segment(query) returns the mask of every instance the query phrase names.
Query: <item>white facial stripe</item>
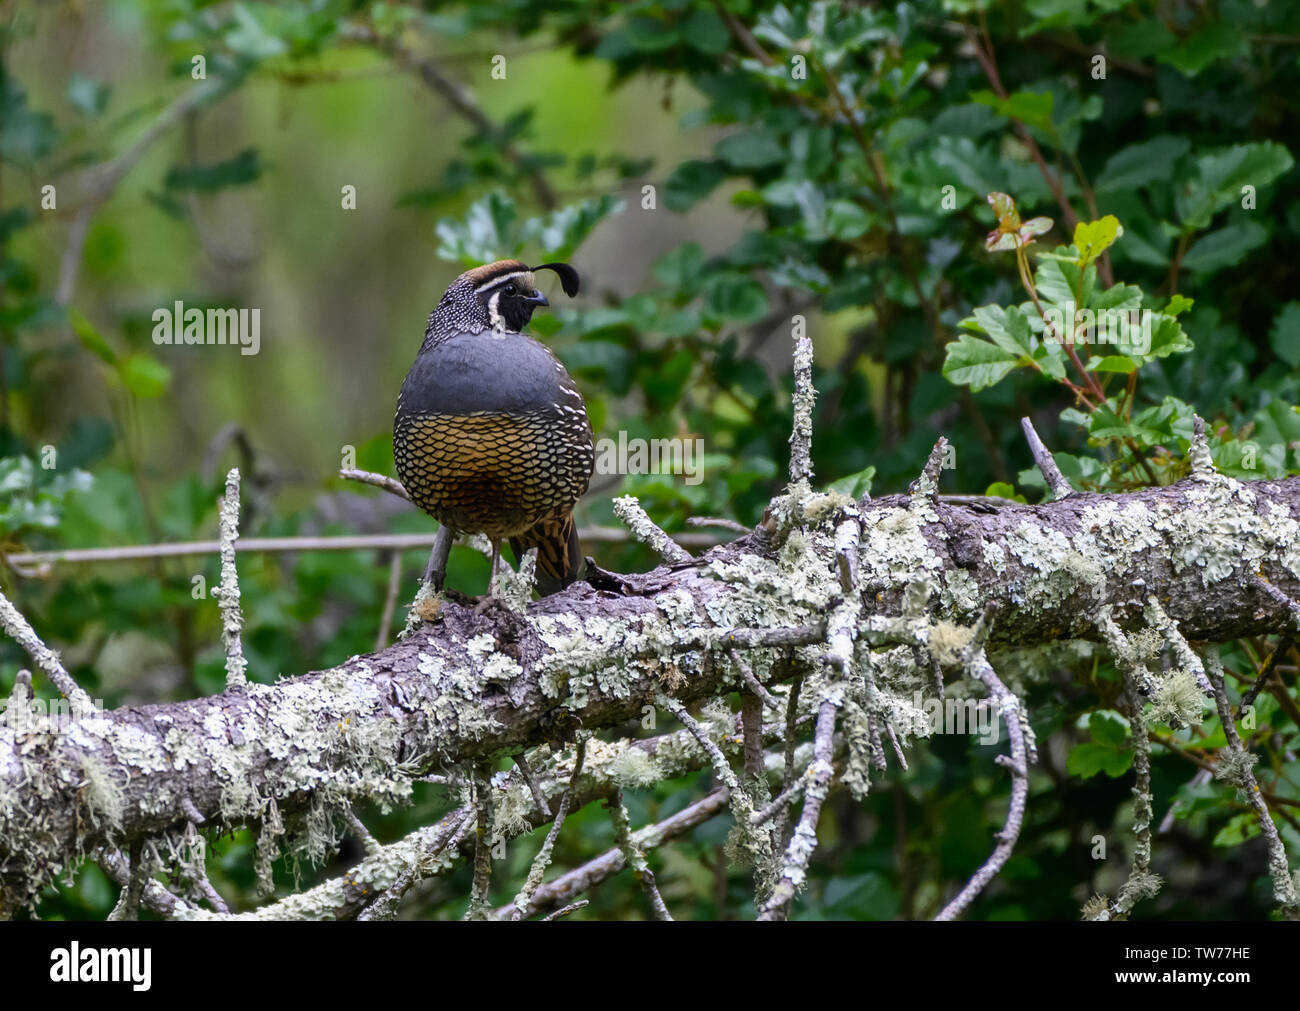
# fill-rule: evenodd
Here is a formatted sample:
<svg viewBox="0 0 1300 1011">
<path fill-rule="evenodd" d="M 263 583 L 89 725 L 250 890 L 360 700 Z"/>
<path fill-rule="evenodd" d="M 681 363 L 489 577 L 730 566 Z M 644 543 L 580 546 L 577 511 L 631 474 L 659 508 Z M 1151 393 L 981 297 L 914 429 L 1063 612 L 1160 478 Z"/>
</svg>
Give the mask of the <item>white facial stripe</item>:
<svg viewBox="0 0 1300 1011">
<path fill-rule="evenodd" d="M 505 323 L 498 309 L 498 303 L 501 293 L 498 291 L 493 293 L 488 302 L 488 308 L 489 318 L 494 329 L 501 330 L 505 330 Z"/>
<path fill-rule="evenodd" d="M 529 281 L 530 285 L 532 276 L 531 271 L 521 270 L 495 278 L 490 281 L 479 286 L 476 290 L 477 293 L 481 294 L 511 282 L 526 278 L 530 279 Z"/>
</svg>

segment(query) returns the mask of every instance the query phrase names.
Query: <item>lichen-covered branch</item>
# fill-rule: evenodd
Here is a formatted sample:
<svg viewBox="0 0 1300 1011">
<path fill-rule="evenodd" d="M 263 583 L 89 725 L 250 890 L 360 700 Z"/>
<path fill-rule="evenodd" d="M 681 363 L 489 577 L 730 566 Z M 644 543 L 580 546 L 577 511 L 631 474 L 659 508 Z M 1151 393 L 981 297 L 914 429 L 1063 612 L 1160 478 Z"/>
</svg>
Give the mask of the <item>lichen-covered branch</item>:
<svg viewBox="0 0 1300 1011">
<path fill-rule="evenodd" d="M 1000 501 L 996 509 L 935 497 L 938 462 L 915 493 L 860 501 L 795 485 L 772 501 L 767 520 L 745 538 L 711 549 L 685 565 L 615 576 L 602 572 L 514 613 L 502 608 L 483 613 L 441 597 L 414 615 L 405 638 L 384 650 L 273 684 L 237 684 L 215 697 L 78 715 L 62 733 L 35 739 L 13 725 L 0 726 L 0 886 L 5 910 L 27 905 L 59 869 L 108 848 L 182 833 L 190 821 L 215 831 L 246 825 L 308 859 L 323 859 L 348 825 L 344 813 L 357 800 L 403 805 L 416 778 L 571 738 L 573 727 L 597 732 L 626 723 L 661 692 L 685 704 L 718 697 L 747 682 L 731 654 L 734 649 L 771 697 L 782 682 L 804 678 L 813 712 L 821 708 L 828 668 L 839 678 L 850 743 L 844 776 L 856 790 L 871 776 L 880 733 L 889 728 L 901 746 L 926 730 L 913 698 L 917 669 L 958 669 L 975 625 L 987 615 L 990 650 L 1108 637 L 1101 613 L 1123 634 L 1156 626 L 1179 668 L 1205 676 L 1189 644 L 1292 631 L 1291 610 L 1251 581 L 1257 575 L 1286 599 L 1300 597 L 1300 479 L 1244 483 L 1210 471 L 1173 485 L 1113 496 L 1081 493 L 1035 507 Z M 779 834 L 774 845 L 793 886 L 800 857 Z M 5 611 L 8 631 L 25 644 L 35 634 Z M 812 776 L 803 788 L 805 813 L 821 785 Z M 167 902 L 146 882 L 141 903 Z M 520 778 L 529 809 L 537 804 Z"/>
<path fill-rule="evenodd" d="M 227 475 L 225 493 L 219 505 L 221 579 L 213 594 L 218 597 L 222 619 L 222 638 L 226 654 L 227 688 L 236 688 L 247 683 L 246 669 L 247 663 L 244 657 L 241 637 L 243 624 L 237 571 L 235 543 L 238 538 L 238 530 L 240 507 L 240 475 L 237 468 L 232 468 Z"/>
</svg>

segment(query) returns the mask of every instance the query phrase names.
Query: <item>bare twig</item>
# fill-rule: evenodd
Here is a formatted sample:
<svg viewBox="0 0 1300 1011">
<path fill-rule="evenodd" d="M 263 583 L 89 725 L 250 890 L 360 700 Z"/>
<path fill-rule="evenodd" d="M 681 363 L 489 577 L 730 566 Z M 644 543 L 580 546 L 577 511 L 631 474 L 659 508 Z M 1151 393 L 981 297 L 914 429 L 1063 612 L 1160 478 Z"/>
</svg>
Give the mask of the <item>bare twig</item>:
<svg viewBox="0 0 1300 1011">
<path fill-rule="evenodd" d="M 155 141 L 192 111 L 227 87 L 224 80 L 215 77 L 195 85 L 168 105 L 149 125 L 133 145 L 111 160 L 89 170 L 86 179 L 86 193 L 83 201 L 77 208 L 68 233 L 68 242 L 61 260 L 54 300 L 60 305 L 68 305 L 74 296 L 85 242 L 91 220 L 99 208 L 112 194 L 121 181 L 136 165 Z"/>
<path fill-rule="evenodd" d="M 566 905 L 542 918 L 542 922 L 550 922 L 561 918 L 569 914 L 590 904 L 590 900 L 583 899 Z"/>
<path fill-rule="evenodd" d="M 1063 499 L 1072 493 L 1073 489 L 1058 467 L 1051 453 L 1039 438 L 1030 418 L 1026 416 L 1021 419 L 1022 429 L 1036 464 L 1051 491 L 1056 499 Z"/>
<path fill-rule="evenodd" d="M 16 553 L 4 557 L 17 572 L 18 567 L 36 566 L 36 571 L 21 571 L 20 576 L 46 576 L 51 565 L 58 564 L 86 564 L 148 560 L 160 558 L 209 555 L 220 551 L 220 540 Z M 244 538 L 239 540 L 239 552 L 245 554 L 260 552 L 273 553 L 288 552 L 427 549 L 436 542 L 437 533 L 423 534 L 393 534 Z M 631 538 L 627 530 L 611 527 L 581 527 L 578 534 L 584 543 L 627 543 Z M 675 538 L 683 546 L 706 548 L 721 543 L 713 534 L 681 533 Z"/>
<path fill-rule="evenodd" d="M 739 654 L 737 650 L 733 648 L 728 651 L 729 658 L 735 663 L 743 682 L 750 692 L 761 700 L 763 705 L 775 709 L 779 709 L 779 703 L 762 684 L 754 673 L 752 669 Z"/>
<path fill-rule="evenodd" d="M 350 468 L 343 468 L 338 471 L 341 478 L 371 485 L 382 489 L 406 501 L 411 501 L 409 494 L 401 482 L 391 477 L 373 472 Z"/>
<path fill-rule="evenodd" d="M 741 534 L 748 534 L 752 529 L 737 521 L 723 517 L 698 517 L 694 516 L 686 518 L 685 525 L 695 527 L 714 527 L 727 530 Z"/>
<path fill-rule="evenodd" d="M 390 56 L 397 65 L 414 72 L 426 86 L 446 100 L 452 109 L 486 138 L 500 141 L 499 150 L 530 183 L 539 205 L 546 210 L 553 210 L 558 203 L 555 193 L 541 169 L 505 137 L 504 131 L 487 116 L 470 90 L 456 79 L 446 74 L 432 59 L 419 57 L 403 46 L 395 36 L 381 36 L 369 25 L 345 21 L 339 30 L 344 37 L 374 47 Z"/>
<path fill-rule="evenodd" d="M 1278 660 L 1289 652 L 1294 644 L 1292 636 L 1284 636 L 1266 660 L 1255 680 L 1249 689 L 1242 695 L 1238 709 L 1238 714 L 1252 706 L 1260 693 L 1267 684 L 1277 665 Z"/>
<path fill-rule="evenodd" d="M 367 854 L 373 855 L 383 848 L 360 819 L 352 807 L 347 807 L 344 812 L 344 817 L 353 833 L 362 844 Z"/>
<path fill-rule="evenodd" d="M 390 560 L 388 578 L 380 624 L 376 635 L 375 650 L 378 651 L 388 644 L 399 588 L 402 570 L 402 560 L 400 551 L 392 551 Z"/>
<path fill-rule="evenodd" d="M 535 802 L 540 817 L 547 820 L 552 816 L 550 806 L 547 802 L 539 784 L 530 767 L 523 752 L 512 757 L 514 762 L 525 782 L 528 786 Z"/>
</svg>

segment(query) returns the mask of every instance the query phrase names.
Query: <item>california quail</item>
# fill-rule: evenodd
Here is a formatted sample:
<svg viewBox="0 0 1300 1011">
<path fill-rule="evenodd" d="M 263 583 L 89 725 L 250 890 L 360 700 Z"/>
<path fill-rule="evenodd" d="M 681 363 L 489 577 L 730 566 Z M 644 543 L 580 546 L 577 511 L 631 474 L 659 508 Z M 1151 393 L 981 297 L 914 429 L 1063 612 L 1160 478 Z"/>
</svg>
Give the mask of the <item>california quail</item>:
<svg viewBox="0 0 1300 1011">
<path fill-rule="evenodd" d="M 558 274 L 564 291 L 572 298 L 580 290 L 578 273 L 568 264 L 552 263 L 530 268 L 515 260 L 502 260 L 464 272 L 447 290 L 428 319 L 424 340 L 402 386 L 393 423 L 396 472 L 415 504 L 443 525 L 441 564 L 431 557 L 429 574 L 440 585 L 451 533 L 483 533 L 493 545 L 492 578 L 494 583 L 501 540 L 508 538 L 517 557 L 529 548 L 537 547 L 537 587 L 543 594 L 557 591 L 576 579 L 581 559 L 572 508 L 587 489 L 594 465 L 593 437 L 583 398 L 562 364 L 547 347 L 520 332 L 536 308 L 550 305 L 536 286 L 534 271 L 549 269 Z"/>
</svg>

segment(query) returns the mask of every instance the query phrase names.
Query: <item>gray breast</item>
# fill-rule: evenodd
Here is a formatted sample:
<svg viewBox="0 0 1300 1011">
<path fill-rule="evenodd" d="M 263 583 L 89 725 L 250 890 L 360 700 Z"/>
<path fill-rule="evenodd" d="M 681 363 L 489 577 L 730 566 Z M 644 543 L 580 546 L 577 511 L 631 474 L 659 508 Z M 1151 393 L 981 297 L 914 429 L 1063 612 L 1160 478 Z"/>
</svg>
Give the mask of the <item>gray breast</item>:
<svg viewBox="0 0 1300 1011">
<path fill-rule="evenodd" d="M 486 331 L 476 334 L 466 333 L 451 337 L 421 352 L 403 383 L 398 413 L 459 415 L 483 412 L 516 414 L 557 413 L 564 407 L 581 407 L 582 402 L 562 365 L 545 346 L 525 335 Z"/>
</svg>

